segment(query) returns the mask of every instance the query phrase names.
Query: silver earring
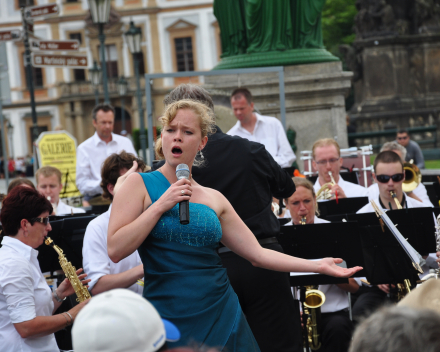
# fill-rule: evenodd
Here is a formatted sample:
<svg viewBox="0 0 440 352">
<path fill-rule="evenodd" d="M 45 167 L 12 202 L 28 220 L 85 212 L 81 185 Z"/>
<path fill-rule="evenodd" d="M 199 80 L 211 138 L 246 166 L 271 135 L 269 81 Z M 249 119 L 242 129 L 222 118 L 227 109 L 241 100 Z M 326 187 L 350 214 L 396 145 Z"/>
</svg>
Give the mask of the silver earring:
<svg viewBox="0 0 440 352">
<path fill-rule="evenodd" d="M 201 150 L 200 151 L 200 156 L 203 161 L 204 157 L 204 156 Z"/>
</svg>

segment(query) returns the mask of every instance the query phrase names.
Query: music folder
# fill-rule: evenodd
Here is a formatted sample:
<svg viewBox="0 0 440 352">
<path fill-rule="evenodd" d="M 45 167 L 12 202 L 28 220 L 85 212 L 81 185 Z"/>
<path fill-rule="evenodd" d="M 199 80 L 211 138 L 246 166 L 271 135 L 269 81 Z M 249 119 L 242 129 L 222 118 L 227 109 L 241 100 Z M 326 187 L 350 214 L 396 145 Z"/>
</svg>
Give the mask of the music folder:
<svg viewBox="0 0 440 352">
<path fill-rule="evenodd" d="M 333 223 L 304 225 L 282 226 L 279 234 L 277 238 L 285 253 L 289 255 L 305 259 L 319 259 L 327 257 L 342 258 L 346 263 L 347 267 L 364 266 L 363 254 L 362 250 L 359 225 L 355 222 L 337 222 Z M 309 273 L 311 275 L 290 276 L 291 286 L 319 285 L 328 284 L 347 283 L 349 279 L 343 278 L 337 278 L 325 275 Z M 356 277 L 364 277 L 366 273 L 362 270 L 354 275 Z"/>
</svg>

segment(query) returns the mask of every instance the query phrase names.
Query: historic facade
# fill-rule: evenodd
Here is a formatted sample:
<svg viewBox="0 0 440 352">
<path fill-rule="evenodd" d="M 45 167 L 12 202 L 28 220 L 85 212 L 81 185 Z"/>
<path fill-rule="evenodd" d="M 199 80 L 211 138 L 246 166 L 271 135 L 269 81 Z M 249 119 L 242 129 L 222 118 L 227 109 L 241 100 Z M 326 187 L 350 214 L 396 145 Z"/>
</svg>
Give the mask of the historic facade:
<svg viewBox="0 0 440 352">
<path fill-rule="evenodd" d="M 120 76 L 124 76 L 129 82 L 127 95 L 124 100 L 126 127 L 129 133 L 134 128 L 139 128 L 139 116 L 136 101 L 136 84 L 134 74 L 133 59 L 123 35 L 127 30 L 131 20 L 141 29 L 143 38 L 140 70 L 141 74 L 146 72 L 153 73 L 200 70 L 210 70 L 218 63 L 221 52 L 220 36 L 217 21 L 213 14 L 213 0 L 113 0 L 109 23 L 105 27 L 106 40 L 105 44 L 108 85 L 111 104 L 116 107 L 115 133 L 121 132 L 121 102 L 116 83 Z M 59 128 L 65 129 L 77 138 L 79 144 L 94 133 L 90 114 L 95 102 L 94 89 L 90 81 L 88 69 L 46 68 L 33 68 L 33 74 L 39 131 L 50 131 Z M 22 41 L 8 41 L 0 47 L 0 71 L 2 82 L 3 114 L 13 127 L 12 146 L 7 143 L 8 152 L 16 157 L 32 154 L 31 131 L 32 123 L 29 94 L 24 65 L 24 46 Z M 35 21 L 34 26 L 34 36 L 46 40 L 60 40 L 77 39 L 80 43 L 79 54 L 87 55 L 90 68 L 95 60 L 100 64 L 98 31 L 91 21 L 87 0 L 30 0 L 36 5 L 56 3 L 60 8 L 59 15 Z M 21 17 L 17 0 L 0 0 L 0 30 L 21 29 Z M 160 115 L 163 96 L 177 84 L 195 78 L 180 79 L 155 80 L 153 84 L 155 118 Z M 143 95 L 145 127 L 147 123 L 145 111 L 145 95 Z M 102 87 L 100 85 L 100 101 L 104 100 Z M 141 77 L 141 88 L 145 87 L 145 80 Z"/>
</svg>

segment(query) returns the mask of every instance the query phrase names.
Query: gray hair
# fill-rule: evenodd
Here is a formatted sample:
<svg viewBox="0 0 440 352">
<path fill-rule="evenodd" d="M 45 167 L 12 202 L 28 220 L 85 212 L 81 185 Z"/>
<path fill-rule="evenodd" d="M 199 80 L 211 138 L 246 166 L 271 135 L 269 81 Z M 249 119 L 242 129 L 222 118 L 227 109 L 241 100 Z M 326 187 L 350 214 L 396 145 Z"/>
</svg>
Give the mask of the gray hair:
<svg viewBox="0 0 440 352">
<path fill-rule="evenodd" d="M 385 151 L 400 151 L 403 160 L 402 160 L 404 163 L 407 153 L 407 151 L 405 147 L 394 141 L 390 142 L 386 142 L 382 147 L 380 151 L 380 152 Z"/>
<path fill-rule="evenodd" d="M 412 352 L 416 351 L 431 352 L 440 352 L 440 314 L 432 310 L 424 309 L 415 309 L 401 306 L 395 307 L 386 307 L 373 314 L 359 325 L 354 334 L 352 343 L 348 352 Z"/>
<path fill-rule="evenodd" d="M 193 84 L 181 84 L 170 92 L 165 98 L 163 102 L 166 108 L 171 104 L 177 101 L 184 100 L 193 100 L 203 104 L 209 107 L 214 112 L 214 104 L 212 99 L 209 93 L 205 89 L 200 86 Z"/>
</svg>

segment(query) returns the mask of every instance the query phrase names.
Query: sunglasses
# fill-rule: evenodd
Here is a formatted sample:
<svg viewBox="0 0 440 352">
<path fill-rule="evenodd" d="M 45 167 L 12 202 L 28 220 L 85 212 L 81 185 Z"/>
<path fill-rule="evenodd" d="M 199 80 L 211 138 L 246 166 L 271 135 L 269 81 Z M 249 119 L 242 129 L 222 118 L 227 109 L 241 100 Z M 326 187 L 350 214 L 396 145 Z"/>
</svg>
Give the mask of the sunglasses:
<svg viewBox="0 0 440 352">
<path fill-rule="evenodd" d="M 49 222 L 49 216 L 45 217 L 36 217 L 28 220 L 32 223 L 32 224 L 36 222 L 38 222 L 46 226 Z"/>
<path fill-rule="evenodd" d="M 400 173 L 389 176 L 390 175 L 376 175 L 376 180 L 381 183 L 388 183 L 391 178 L 394 182 L 399 182 L 403 180 L 404 178 L 404 173 Z"/>
<path fill-rule="evenodd" d="M 399 137 L 396 139 L 401 140 L 405 140 L 409 137 L 407 136 L 403 136 L 405 137 Z"/>
</svg>

